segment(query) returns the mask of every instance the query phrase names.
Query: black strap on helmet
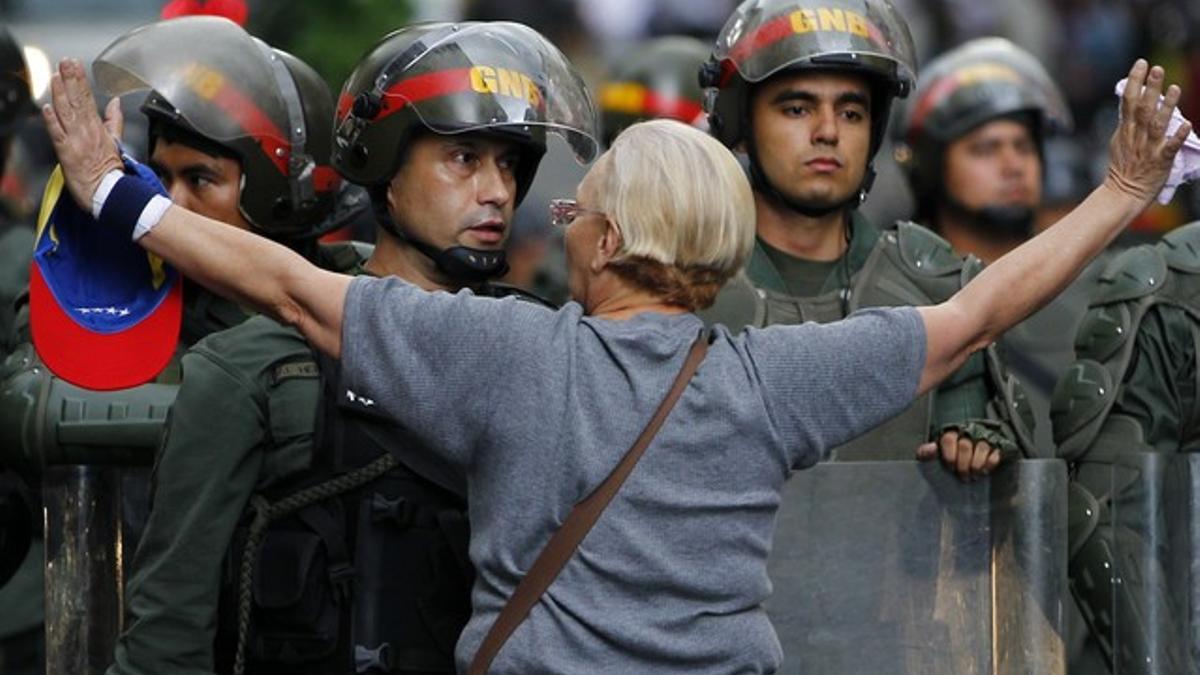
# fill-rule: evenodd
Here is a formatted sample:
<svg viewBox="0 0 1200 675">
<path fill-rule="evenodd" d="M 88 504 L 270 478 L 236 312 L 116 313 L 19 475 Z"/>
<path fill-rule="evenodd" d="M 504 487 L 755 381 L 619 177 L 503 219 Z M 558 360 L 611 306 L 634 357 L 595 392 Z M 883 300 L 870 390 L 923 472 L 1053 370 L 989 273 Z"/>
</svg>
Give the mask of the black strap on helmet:
<svg viewBox="0 0 1200 675">
<path fill-rule="evenodd" d="M 388 184 L 376 185 L 370 189 L 371 200 L 376 220 L 387 233 L 408 244 L 431 260 L 441 272 L 451 278 L 469 285 L 477 284 L 504 275 L 509 270 L 505 250 L 486 250 L 458 245 L 443 249 L 439 249 L 404 232 L 389 213 L 386 196 Z"/>
<path fill-rule="evenodd" d="M 316 193 L 313 181 L 313 175 L 316 163 L 312 156 L 306 152 L 307 128 L 304 117 L 300 94 L 295 82 L 284 61 L 264 42 L 256 41 L 272 71 L 281 97 L 284 101 L 288 119 L 288 135 L 290 146 L 290 155 L 288 167 L 288 179 L 291 195 L 291 209 L 295 211 L 302 209 L 304 204 L 310 203 L 315 199 Z"/>
</svg>

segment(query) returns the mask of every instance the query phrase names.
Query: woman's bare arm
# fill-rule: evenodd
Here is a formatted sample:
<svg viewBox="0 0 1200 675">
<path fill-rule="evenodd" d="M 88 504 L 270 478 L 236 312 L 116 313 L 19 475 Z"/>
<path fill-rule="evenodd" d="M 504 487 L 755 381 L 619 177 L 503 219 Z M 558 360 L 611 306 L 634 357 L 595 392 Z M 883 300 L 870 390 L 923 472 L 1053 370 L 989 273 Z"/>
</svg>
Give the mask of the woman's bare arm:
<svg viewBox="0 0 1200 675">
<path fill-rule="evenodd" d="M 957 369 L 975 352 L 996 340 L 1004 332 L 1041 307 L 1063 290 L 1146 206 L 1163 187 L 1175 157 L 1191 129 L 1186 123 L 1171 138 L 1165 135 L 1168 121 L 1182 93 L 1176 85 L 1169 87 L 1162 105 L 1158 106 L 1164 78 L 1163 70 L 1140 59 L 1130 71 L 1128 85 L 1121 101 L 1122 118 L 1110 144 L 1110 162 L 1106 179 L 1083 203 L 1056 224 L 992 264 L 948 301 L 935 306 L 919 307 L 927 332 L 927 357 L 919 388 L 921 394 L 936 386 Z"/>
<path fill-rule="evenodd" d="M 350 277 L 323 271 L 286 247 L 250 233 L 174 206 L 168 209 L 155 228 L 138 240 L 140 245 L 171 263 L 184 275 L 223 296 L 234 299 L 297 327 L 315 347 L 335 357 L 340 356 L 344 301 Z M 63 170 L 65 181 L 72 196 L 85 210 L 91 210 L 91 199 L 104 175 L 123 166 L 109 132 L 100 120 L 82 63 L 76 60 L 63 60 L 51 81 L 51 104 L 43 107 L 43 116 Z"/>
</svg>

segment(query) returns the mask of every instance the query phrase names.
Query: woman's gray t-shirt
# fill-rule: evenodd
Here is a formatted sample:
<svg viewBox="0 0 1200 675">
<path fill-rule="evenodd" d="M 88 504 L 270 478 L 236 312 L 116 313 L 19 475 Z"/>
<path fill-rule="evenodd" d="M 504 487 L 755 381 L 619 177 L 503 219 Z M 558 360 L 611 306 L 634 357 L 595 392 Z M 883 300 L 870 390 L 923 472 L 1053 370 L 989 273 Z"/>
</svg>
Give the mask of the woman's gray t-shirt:
<svg viewBox="0 0 1200 675">
<path fill-rule="evenodd" d="M 780 666 L 781 648 L 761 606 L 771 591 L 766 569 L 781 486 L 792 469 L 810 466 L 827 451 L 902 411 L 914 397 L 925 358 L 924 324 L 913 308 L 863 310 L 840 322 L 750 329 L 735 337 L 719 326 L 706 359 L 636 469 L 544 597 L 498 655 L 491 673 L 771 672 Z M 470 555 L 478 573 L 472 596 L 474 613 L 457 646 L 457 662 L 463 671 L 510 594 L 572 507 L 604 479 L 634 441 L 664 397 L 703 323 L 693 315 L 643 314 L 624 322 L 586 317 L 574 302 L 556 312 L 527 302 L 425 292 L 400 280 L 359 277 L 352 282 L 346 300 L 342 346 L 344 383 L 349 397 L 396 420 L 414 437 L 404 461 L 433 473 L 451 466 L 467 474 L 471 532 Z"/>
</svg>

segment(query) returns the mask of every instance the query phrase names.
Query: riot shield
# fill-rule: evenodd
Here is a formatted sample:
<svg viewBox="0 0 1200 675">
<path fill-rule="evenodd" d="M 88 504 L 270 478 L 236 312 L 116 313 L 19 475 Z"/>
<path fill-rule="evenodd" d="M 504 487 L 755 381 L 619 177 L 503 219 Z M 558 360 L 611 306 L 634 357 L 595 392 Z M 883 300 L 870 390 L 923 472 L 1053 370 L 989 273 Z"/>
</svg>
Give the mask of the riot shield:
<svg viewBox="0 0 1200 675">
<path fill-rule="evenodd" d="M 1111 587 L 1113 674 L 1163 675 L 1200 672 L 1200 456 L 1193 454 L 1127 453 L 1118 453 L 1112 465 L 1112 520 L 1111 539 L 1113 566 L 1112 577 L 1098 581 Z"/>
<path fill-rule="evenodd" d="M 867 673 L 945 675 L 1065 673 L 1064 605 L 1067 601 L 1066 465 L 1058 460 L 1022 460 L 1004 466 L 988 479 L 965 485 L 937 463 L 893 462 L 823 463 L 793 476 L 785 486 L 769 569 L 774 588 L 767 609 L 786 654 L 781 672 L 829 675 Z"/>
</svg>

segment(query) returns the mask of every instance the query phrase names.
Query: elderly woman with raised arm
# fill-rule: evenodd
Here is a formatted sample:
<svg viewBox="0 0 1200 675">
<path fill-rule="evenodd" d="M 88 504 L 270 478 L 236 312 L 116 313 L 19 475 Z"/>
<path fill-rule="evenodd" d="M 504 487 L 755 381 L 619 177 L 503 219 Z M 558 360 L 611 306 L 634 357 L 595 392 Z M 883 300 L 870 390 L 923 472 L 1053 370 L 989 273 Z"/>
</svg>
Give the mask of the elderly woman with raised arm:
<svg viewBox="0 0 1200 675">
<path fill-rule="evenodd" d="M 692 311 L 704 307 L 747 257 L 753 240 L 753 200 L 736 159 L 714 140 L 679 123 L 653 122 L 633 126 L 599 159 L 578 189 L 577 201 L 555 203 L 554 220 L 564 226 L 574 302 L 555 312 L 537 305 L 424 291 L 394 279 L 351 278 L 320 271 L 283 247 L 155 200 L 128 177 L 109 173 L 122 167 L 94 106 L 80 63 L 66 62 L 52 80 L 53 104 L 43 112 L 74 199 L 104 216 L 106 198 L 129 202 L 116 211 L 142 214 L 139 243 L 197 281 L 298 326 L 317 347 L 340 359 L 343 384 L 417 436 L 468 476 L 472 536 L 470 554 L 478 573 L 473 595 L 473 616 L 458 645 L 458 663 L 464 670 L 539 553 L 580 502 L 609 476 L 662 400 L 704 328 Z M 949 301 L 932 307 L 867 310 L 838 323 L 774 327 L 732 335 L 718 326 L 708 339 L 707 354 L 627 480 L 495 658 L 492 672 L 771 672 L 780 667 L 781 650 L 761 605 L 770 590 L 765 566 L 781 487 L 791 471 L 812 465 L 829 449 L 902 410 L 914 396 L 934 386 L 973 353 L 1045 303 L 1142 210 L 1160 189 L 1189 128 L 1166 138 L 1166 123 L 1181 93 L 1172 85 L 1160 105 L 1164 73 L 1140 60 L 1131 69 L 1106 181 L 1066 218 L 987 269 Z M 889 370 L 859 368 L 865 362 L 893 364 Z M 997 459 L 988 456 L 974 468 L 986 472 Z M 945 448 L 943 460 L 955 461 L 955 448 Z"/>
</svg>

